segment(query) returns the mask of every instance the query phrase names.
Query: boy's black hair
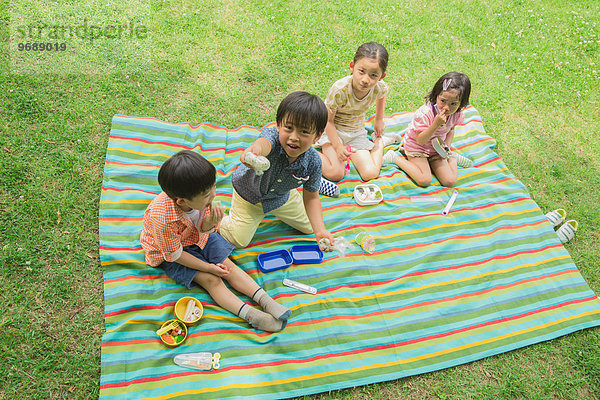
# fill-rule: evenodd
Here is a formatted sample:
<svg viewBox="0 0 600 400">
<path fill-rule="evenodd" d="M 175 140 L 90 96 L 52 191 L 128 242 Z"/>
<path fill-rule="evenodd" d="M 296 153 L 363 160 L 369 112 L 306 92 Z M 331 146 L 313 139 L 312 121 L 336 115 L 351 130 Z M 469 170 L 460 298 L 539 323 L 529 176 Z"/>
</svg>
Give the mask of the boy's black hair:
<svg viewBox="0 0 600 400">
<path fill-rule="evenodd" d="M 437 97 L 444 91 L 455 89 L 459 91 L 460 103 L 458 111 L 462 110 L 469 104 L 469 100 L 471 88 L 471 83 L 467 75 L 457 72 L 448 72 L 438 79 L 430 93 L 425 96 L 426 100 L 433 103 L 437 102 Z"/>
<path fill-rule="evenodd" d="M 297 91 L 291 93 L 284 98 L 279 105 L 277 110 L 276 119 L 277 124 L 289 123 L 299 128 L 305 129 L 320 136 L 325 129 L 328 118 L 328 111 L 323 101 L 318 96 L 302 91 Z"/>
<path fill-rule="evenodd" d="M 182 150 L 177 153 L 168 159 L 161 167 L 158 174 L 158 181 L 163 191 L 172 199 L 183 198 L 190 200 L 200 194 L 208 192 L 216 183 L 216 169 L 212 164 L 198 153 L 188 150 Z"/>
<path fill-rule="evenodd" d="M 388 53 L 384 46 L 376 42 L 367 42 L 369 43 L 362 44 L 357 50 L 354 56 L 353 61 L 355 65 L 360 59 L 365 58 L 373 59 L 378 61 L 379 66 L 382 70 L 382 74 L 385 74 L 387 68 L 388 60 Z"/>
</svg>

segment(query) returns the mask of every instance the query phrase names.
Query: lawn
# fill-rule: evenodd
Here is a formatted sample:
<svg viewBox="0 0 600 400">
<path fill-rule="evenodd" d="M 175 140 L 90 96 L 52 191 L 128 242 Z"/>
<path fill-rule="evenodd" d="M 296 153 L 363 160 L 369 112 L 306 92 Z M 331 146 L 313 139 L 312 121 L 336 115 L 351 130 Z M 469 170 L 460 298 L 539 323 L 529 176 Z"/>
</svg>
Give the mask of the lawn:
<svg viewBox="0 0 600 400">
<path fill-rule="evenodd" d="M 171 122 L 210 122 L 232 128 L 245 124 L 261 127 L 274 119 L 276 106 L 289 91 L 304 90 L 324 97 L 332 83 L 348 73 L 348 65 L 358 45 L 373 40 L 382 43 L 391 54 L 385 81 L 391 86 L 385 113 L 417 109 L 437 78 L 451 69 L 467 73 L 472 82 L 471 104 L 480 111 L 487 133 L 497 141 L 497 152 L 545 212 L 561 207 L 581 225 L 575 239 L 565 246 L 591 288 L 600 294 L 600 149 L 600 2 L 592 0 L 564 1 L 374 1 L 366 3 L 339 0 L 323 1 L 240 0 L 236 1 L 134 0 L 128 4 L 93 0 L 52 3 L 26 0 L 0 3 L 0 116 L 0 355 L 0 398 L 54 399 L 97 398 L 99 390 L 101 336 L 104 330 L 102 269 L 98 253 L 98 208 L 106 147 L 113 114 L 149 116 Z M 600 329 L 590 329 L 543 343 L 445 370 L 390 382 L 305 397 L 309 399 L 567 399 L 600 398 Z M 66 43 L 66 50 L 18 50 L 19 43 Z M 47 27 L 63 25 L 62 31 Z"/>
</svg>

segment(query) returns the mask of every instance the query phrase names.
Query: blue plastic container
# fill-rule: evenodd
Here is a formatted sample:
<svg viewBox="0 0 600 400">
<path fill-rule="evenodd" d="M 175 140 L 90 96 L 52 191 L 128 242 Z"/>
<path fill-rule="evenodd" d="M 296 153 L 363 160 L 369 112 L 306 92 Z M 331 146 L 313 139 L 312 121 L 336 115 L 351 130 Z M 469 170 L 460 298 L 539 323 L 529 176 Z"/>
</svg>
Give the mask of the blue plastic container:
<svg viewBox="0 0 600 400">
<path fill-rule="evenodd" d="M 259 254 L 257 258 L 258 265 L 260 270 L 265 273 L 282 269 L 289 267 L 292 263 L 292 258 L 288 250 L 278 250 Z"/>
<path fill-rule="evenodd" d="M 290 251 L 293 264 L 300 264 L 321 263 L 323 260 L 323 253 L 317 244 L 311 244 L 309 245 L 296 245 L 291 247 Z"/>
</svg>

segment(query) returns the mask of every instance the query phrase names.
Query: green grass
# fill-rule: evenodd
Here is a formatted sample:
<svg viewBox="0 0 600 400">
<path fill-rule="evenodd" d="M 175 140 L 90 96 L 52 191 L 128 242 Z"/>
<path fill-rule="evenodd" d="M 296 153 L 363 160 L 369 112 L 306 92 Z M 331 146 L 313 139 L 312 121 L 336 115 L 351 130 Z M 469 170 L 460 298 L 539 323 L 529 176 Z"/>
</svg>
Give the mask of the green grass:
<svg viewBox="0 0 600 400">
<path fill-rule="evenodd" d="M 97 218 L 104 156 L 113 114 L 156 117 L 171 122 L 212 122 L 232 128 L 242 124 L 261 126 L 273 120 L 277 104 L 290 91 L 301 89 L 324 96 L 332 82 L 348 73 L 348 65 L 357 46 L 372 39 L 385 45 L 391 55 L 386 80 L 391 87 L 386 109 L 387 113 L 416 109 L 437 78 L 450 69 L 468 73 L 473 83 L 471 102 L 481 113 L 487 132 L 498 141 L 497 151 L 545 212 L 562 206 L 581 227 L 567 248 L 591 288 L 600 294 L 600 173 L 600 27 L 600 3 L 593 0 L 567 1 L 386 1 L 358 2 L 338 0 L 324 1 L 136 1 L 114 4 L 100 1 L 45 3 L 28 0 L 0 4 L 0 116 L 0 347 L 0 398 L 56 399 L 96 398 L 99 390 L 101 336 L 104 330 L 102 272 L 99 262 Z M 567 399 L 600 398 L 600 329 L 593 329 L 453 368 L 390 382 L 306 397 L 312 399 Z M 149 37 L 138 41 L 95 39 L 92 45 L 76 38 L 66 42 L 74 52 L 43 56 L 17 54 L 14 29 L 21 21 L 82 21 L 110 23 L 133 19 L 149 28 Z"/>
</svg>

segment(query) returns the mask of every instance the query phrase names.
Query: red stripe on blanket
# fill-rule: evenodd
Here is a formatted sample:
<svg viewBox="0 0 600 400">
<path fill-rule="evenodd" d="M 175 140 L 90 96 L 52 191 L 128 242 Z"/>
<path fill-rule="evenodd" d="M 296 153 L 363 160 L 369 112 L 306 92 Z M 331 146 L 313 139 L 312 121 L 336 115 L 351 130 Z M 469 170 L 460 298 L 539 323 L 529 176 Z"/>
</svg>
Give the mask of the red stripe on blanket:
<svg viewBox="0 0 600 400">
<path fill-rule="evenodd" d="M 412 344 L 449 336 L 488 326 L 516 320 L 532 315 L 541 313 L 573 304 L 584 303 L 590 301 L 594 301 L 595 297 L 586 298 L 568 301 L 563 303 L 520 314 L 491 321 L 483 322 L 475 325 L 437 334 L 431 335 L 402 342 L 376 346 L 361 349 L 335 353 L 329 353 L 301 359 L 277 361 L 262 363 L 254 363 L 254 368 L 260 368 L 279 365 L 289 365 L 305 363 L 335 357 L 343 357 L 351 355 L 368 353 L 393 348 L 398 348 Z M 113 383 L 101 385 L 102 389 L 116 388 L 149 382 L 154 382 L 192 375 L 197 372 L 182 372 L 171 374 L 158 376 L 156 377 L 140 378 L 125 382 Z M 224 373 L 231 370 L 247 369 L 246 365 L 239 365 L 221 368 L 217 370 L 203 371 L 203 374 L 213 374 Z M 378 315 L 374 313 L 370 315 Z M 311 324 L 315 322 L 307 322 Z"/>
</svg>

